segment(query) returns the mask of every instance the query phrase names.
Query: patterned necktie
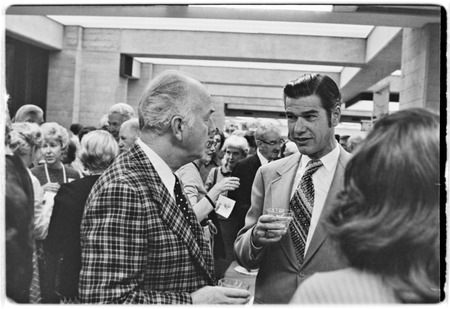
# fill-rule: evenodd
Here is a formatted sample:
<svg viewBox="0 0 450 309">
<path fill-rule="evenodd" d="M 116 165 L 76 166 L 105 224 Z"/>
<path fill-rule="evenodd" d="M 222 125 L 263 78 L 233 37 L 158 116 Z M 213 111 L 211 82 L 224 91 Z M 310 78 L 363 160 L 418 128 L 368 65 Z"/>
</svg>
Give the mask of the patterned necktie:
<svg viewBox="0 0 450 309">
<path fill-rule="evenodd" d="M 307 164 L 305 173 L 302 177 L 299 185 L 290 202 L 290 207 L 294 213 L 294 217 L 290 229 L 296 255 L 300 265 L 303 263 L 305 248 L 309 230 L 312 211 L 314 204 L 314 186 L 312 180 L 312 176 L 323 163 L 319 160 L 312 160 Z"/>
<path fill-rule="evenodd" d="M 174 189 L 175 198 L 177 206 L 179 207 L 188 224 L 194 233 L 194 229 L 192 219 L 193 219 L 189 211 L 189 207 L 187 199 L 183 192 L 181 185 L 177 176 L 175 174 L 175 180 L 176 178 Z"/>
</svg>

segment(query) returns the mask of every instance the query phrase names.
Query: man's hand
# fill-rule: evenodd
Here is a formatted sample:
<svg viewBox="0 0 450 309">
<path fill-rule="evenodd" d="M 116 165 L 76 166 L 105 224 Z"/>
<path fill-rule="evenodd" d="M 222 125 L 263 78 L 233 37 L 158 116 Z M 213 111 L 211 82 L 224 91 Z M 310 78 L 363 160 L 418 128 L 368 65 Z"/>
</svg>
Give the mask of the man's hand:
<svg viewBox="0 0 450 309">
<path fill-rule="evenodd" d="M 247 303 L 250 299 L 250 292 L 246 290 L 231 288 L 227 288 L 215 286 L 206 286 L 190 294 L 194 305 L 195 304 L 243 304 Z"/>
<path fill-rule="evenodd" d="M 282 237 L 287 233 L 287 228 L 292 218 L 286 218 L 276 217 L 272 215 L 263 215 L 258 218 L 258 221 L 252 232 L 252 242 L 256 247 L 260 247 L 266 244 L 273 243 L 280 241 Z"/>
</svg>

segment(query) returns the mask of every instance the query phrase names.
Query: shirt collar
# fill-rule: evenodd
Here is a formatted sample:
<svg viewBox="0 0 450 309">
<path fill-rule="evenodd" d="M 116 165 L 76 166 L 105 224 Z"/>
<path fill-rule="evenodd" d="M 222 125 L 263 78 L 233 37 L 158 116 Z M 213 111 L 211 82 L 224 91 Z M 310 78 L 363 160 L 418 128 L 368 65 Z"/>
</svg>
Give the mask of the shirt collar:
<svg viewBox="0 0 450 309">
<path fill-rule="evenodd" d="M 259 160 L 260 158 L 261 165 L 264 165 L 268 163 L 269 162 L 261 153 L 259 149 L 257 149 L 256 153 L 257 153 Z"/>
<path fill-rule="evenodd" d="M 135 141 L 142 149 L 147 156 L 154 167 L 159 176 L 171 195 L 173 196 L 173 194 L 175 183 L 175 178 L 174 174 L 170 168 L 164 160 L 155 152 L 139 138 Z"/>
<path fill-rule="evenodd" d="M 320 159 L 323 165 L 327 170 L 327 171 L 331 171 L 336 164 L 338 160 L 340 153 L 340 147 L 336 142 L 336 145 L 334 149 L 330 152 L 321 158 Z M 312 159 L 306 155 L 302 155 L 301 158 L 301 167 L 306 167 L 307 163 Z"/>
</svg>

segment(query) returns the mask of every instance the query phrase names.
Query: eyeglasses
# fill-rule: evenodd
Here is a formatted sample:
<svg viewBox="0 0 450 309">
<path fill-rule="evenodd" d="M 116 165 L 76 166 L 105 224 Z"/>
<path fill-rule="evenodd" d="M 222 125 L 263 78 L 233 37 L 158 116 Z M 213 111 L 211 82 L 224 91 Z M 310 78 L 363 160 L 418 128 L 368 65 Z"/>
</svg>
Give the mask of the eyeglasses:
<svg viewBox="0 0 450 309">
<path fill-rule="evenodd" d="M 286 142 L 282 139 L 281 139 L 278 141 L 273 141 L 269 142 L 259 139 L 257 140 L 260 141 L 271 146 L 273 146 L 277 145 L 281 146 Z"/>
<path fill-rule="evenodd" d="M 209 140 L 205 143 L 205 147 L 208 148 L 212 147 L 213 146 L 215 147 L 218 143 L 217 141 L 213 140 Z"/>
</svg>

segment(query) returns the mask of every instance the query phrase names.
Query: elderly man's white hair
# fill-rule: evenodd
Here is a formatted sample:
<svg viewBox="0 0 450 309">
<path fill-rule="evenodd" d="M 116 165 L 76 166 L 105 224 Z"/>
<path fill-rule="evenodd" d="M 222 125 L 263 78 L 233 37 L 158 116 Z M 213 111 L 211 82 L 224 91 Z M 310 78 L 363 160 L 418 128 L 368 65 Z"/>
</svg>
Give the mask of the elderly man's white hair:
<svg viewBox="0 0 450 309">
<path fill-rule="evenodd" d="M 134 115 L 135 114 L 134 111 L 133 107 L 126 103 L 122 103 L 121 101 L 121 103 L 117 103 L 113 105 L 110 109 L 108 114 L 110 115 L 115 113 L 120 114 L 123 116 L 125 120 L 131 119 Z"/>
<path fill-rule="evenodd" d="M 136 134 L 138 134 L 140 131 L 139 126 L 139 122 L 138 118 L 132 118 L 122 123 L 121 128 L 121 130 L 123 130 L 127 128 L 129 128 Z"/>
<path fill-rule="evenodd" d="M 255 132 L 255 139 L 264 139 L 266 133 L 273 131 L 281 135 L 281 131 L 279 127 L 269 122 L 264 122 L 259 125 Z"/>
</svg>

